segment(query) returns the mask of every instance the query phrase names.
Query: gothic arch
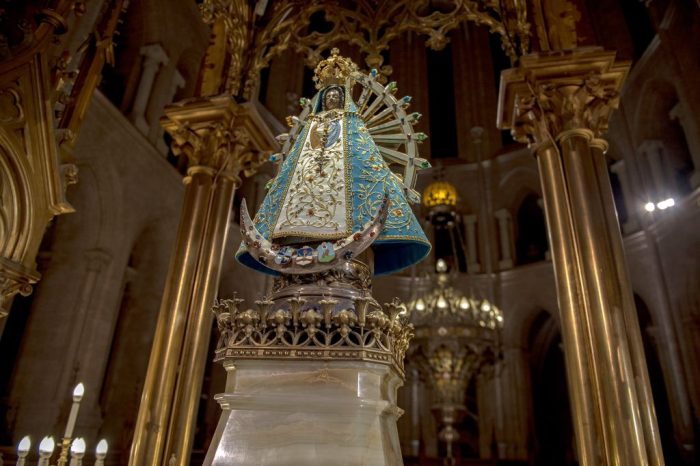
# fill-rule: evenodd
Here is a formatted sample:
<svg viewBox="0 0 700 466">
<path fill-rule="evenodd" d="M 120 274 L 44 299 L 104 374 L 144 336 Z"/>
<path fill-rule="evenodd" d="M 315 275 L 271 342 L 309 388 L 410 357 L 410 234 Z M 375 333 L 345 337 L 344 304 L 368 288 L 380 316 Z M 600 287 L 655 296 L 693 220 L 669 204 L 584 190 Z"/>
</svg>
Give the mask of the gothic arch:
<svg viewBox="0 0 700 466">
<path fill-rule="evenodd" d="M 561 347 L 561 332 L 554 316 L 546 311 L 541 311 L 534 319 L 528 331 L 527 345 L 530 355 L 530 369 L 532 392 L 534 434 L 534 456 L 536 464 L 544 466 L 573 466 L 575 463 L 573 426 L 568 395 L 563 351 Z"/>
<path fill-rule="evenodd" d="M 682 324 L 679 338 L 683 354 L 684 363 L 694 415 L 696 420 L 696 425 L 700 424 L 700 381 L 698 377 L 694 376 L 700 363 L 700 291 L 697 286 L 700 281 L 700 265 L 696 262 L 695 266 L 687 273 L 679 299 L 680 320 Z M 700 239 L 689 246 L 689 250 L 697 251 L 700 246 Z"/>
<path fill-rule="evenodd" d="M 525 197 L 532 192 L 537 193 L 541 197 L 541 189 L 538 171 L 536 167 L 529 168 L 520 166 L 507 171 L 507 172 L 501 179 L 499 183 L 498 190 L 500 199 L 499 206 L 505 208 L 514 213 L 517 208 Z"/>
<path fill-rule="evenodd" d="M 0 198 L 2 202 L 0 206 L 0 256 L 18 262 L 22 262 L 29 246 L 28 242 L 36 221 L 30 214 L 39 210 L 33 208 L 34 194 L 30 180 L 28 176 L 29 169 L 26 154 L 22 153 L 15 138 L 0 127 Z"/>
<path fill-rule="evenodd" d="M 677 89 L 673 83 L 664 79 L 656 79 L 645 83 L 641 93 L 642 97 L 638 103 L 638 109 L 633 126 L 633 140 L 638 152 L 643 145 L 650 141 L 654 141 L 661 148 L 663 155 L 663 163 L 670 168 L 672 178 L 670 188 L 681 193 L 690 192 L 689 178 L 695 168 L 684 130 L 679 122 L 680 114 L 673 118 L 672 113 L 685 112 L 679 107 L 680 103 Z"/>
<path fill-rule="evenodd" d="M 107 251 L 115 251 L 121 249 L 124 242 L 133 240 L 124 235 L 125 226 L 130 223 L 125 212 L 123 198 L 124 188 L 117 169 L 112 163 L 102 163 L 100 167 L 97 160 L 86 159 L 84 163 L 79 163 L 80 182 L 72 188 L 69 198 L 77 210 L 69 217 L 57 221 L 57 234 L 73 240 L 59 242 L 59 245 L 69 248 L 73 251 L 85 251 L 95 249 Z"/>
<path fill-rule="evenodd" d="M 637 144 L 646 139 L 654 139 L 663 137 L 661 121 L 668 119 L 668 114 L 672 108 L 678 101 L 677 91 L 673 83 L 664 79 L 654 79 L 644 83 L 641 93 L 642 98 L 637 102 L 637 110 L 635 120 L 633 126 L 633 138 Z"/>
</svg>

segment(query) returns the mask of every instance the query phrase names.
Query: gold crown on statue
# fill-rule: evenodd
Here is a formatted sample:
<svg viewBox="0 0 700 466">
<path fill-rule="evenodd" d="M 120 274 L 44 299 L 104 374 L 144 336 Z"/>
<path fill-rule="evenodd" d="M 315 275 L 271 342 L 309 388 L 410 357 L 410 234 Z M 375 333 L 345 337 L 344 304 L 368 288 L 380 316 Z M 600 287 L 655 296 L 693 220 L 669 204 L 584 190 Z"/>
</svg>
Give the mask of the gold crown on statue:
<svg viewBox="0 0 700 466">
<path fill-rule="evenodd" d="M 350 74 L 358 70 L 357 65 L 349 59 L 339 55 L 339 49 L 333 47 L 330 57 L 321 61 L 315 69 L 315 74 L 313 78 L 316 89 L 322 89 L 332 84 L 344 85 Z"/>
</svg>

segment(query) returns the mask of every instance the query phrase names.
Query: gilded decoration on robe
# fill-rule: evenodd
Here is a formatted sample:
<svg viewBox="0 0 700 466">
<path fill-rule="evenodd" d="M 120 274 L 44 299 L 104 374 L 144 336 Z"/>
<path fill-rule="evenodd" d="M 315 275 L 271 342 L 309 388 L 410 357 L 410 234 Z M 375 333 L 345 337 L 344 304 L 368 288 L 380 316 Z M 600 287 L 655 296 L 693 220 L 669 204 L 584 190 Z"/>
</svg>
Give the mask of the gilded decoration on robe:
<svg viewBox="0 0 700 466">
<path fill-rule="evenodd" d="M 348 217 L 349 211 L 347 207 L 350 203 L 350 192 L 346 190 L 346 181 L 349 170 L 348 158 L 344 156 L 346 139 L 343 113 L 336 110 L 322 111 L 311 123 L 309 131 L 303 144 L 300 156 L 281 208 L 280 214 L 273 231 L 272 238 L 280 238 L 293 235 L 311 238 L 339 239 L 350 234 L 351 221 Z"/>
</svg>

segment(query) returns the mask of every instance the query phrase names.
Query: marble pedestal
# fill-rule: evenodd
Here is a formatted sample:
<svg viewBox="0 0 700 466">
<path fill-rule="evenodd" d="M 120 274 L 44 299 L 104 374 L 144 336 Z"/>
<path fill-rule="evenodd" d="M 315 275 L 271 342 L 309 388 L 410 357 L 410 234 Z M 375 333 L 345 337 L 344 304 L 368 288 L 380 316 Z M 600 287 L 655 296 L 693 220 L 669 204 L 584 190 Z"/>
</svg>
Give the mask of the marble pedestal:
<svg viewBox="0 0 700 466">
<path fill-rule="evenodd" d="M 204 466 L 258 465 L 262 466 L 285 465 L 313 465 L 394 466 L 402 464 L 396 421 L 403 411 L 396 406 L 396 392 L 403 380 L 392 366 L 374 362 L 358 361 L 242 360 L 234 363 L 224 363 L 228 373 L 226 392 L 216 396 L 223 410 L 213 441 L 204 462 Z"/>
</svg>

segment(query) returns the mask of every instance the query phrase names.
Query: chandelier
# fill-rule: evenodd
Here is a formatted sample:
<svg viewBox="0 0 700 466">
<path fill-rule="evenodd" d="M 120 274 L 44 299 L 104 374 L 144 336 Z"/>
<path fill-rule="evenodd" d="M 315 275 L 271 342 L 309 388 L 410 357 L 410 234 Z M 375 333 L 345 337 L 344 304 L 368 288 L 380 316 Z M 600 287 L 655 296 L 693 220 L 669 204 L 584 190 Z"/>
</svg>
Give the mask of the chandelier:
<svg viewBox="0 0 700 466">
<path fill-rule="evenodd" d="M 454 207 L 457 203 L 457 192 L 455 187 L 450 183 L 443 181 L 434 181 L 426 187 L 423 193 L 423 203 L 426 207 L 431 208 L 441 206 L 447 206 Z"/>
<path fill-rule="evenodd" d="M 453 445 L 461 437 L 455 426 L 467 412 L 465 401 L 467 390 L 474 377 L 487 367 L 493 366 L 500 357 L 500 337 L 504 322 L 503 312 L 490 300 L 472 293 L 464 293 L 453 286 L 454 279 L 464 276 L 459 273 L 459 262 L 458 251 L 465 251 L 459 232 L 457 211 L 458 195 L 455 186 L 444 180 L 442 172 L 438 170 L 437 179 L 426 187 L 423 193 L 423 203 L 427 210 L 427 221 L 436 234 L 441 231 L 449 244 L 436 245 L 435 253 L 437 257 L 434 269 L 415 283 L 415 289 L 421 290 L 408 305 L 410 320 L 415 329 L 411 359 L 415 362 L 432 392 L 432 408 L 439 424 L 438 439 L 445 443 L 446 451 L 444 460 L 446 465 L 454 465 Z"/>
<path fill-rule="evenodd" d="M 444 324 L 453 329 L 458 328 L 465 336 L 489 340 L 494 336 L 496 330 L 500 330 L 503 325 L 503 315 L 501 310 L 487 299 L 478 299 L 473 296 L 467 296 L 456 290 L 450 284 L 450 277 L 447 272 L 447 268 L 443 259 L 438 259 L 435 276 L 426 279 L 433 284 L 432 289 L 427 293 L 410 302 L 409 307 L 412 311 L 413 324 L 417 327 L 425 327 L 426 331 L 433 328 L 438 323 Z M 438 336 L 445 336 L 450 330 L 442 325 L 437 327 Z"/>
<path fill-rule="evenodd" d="M 453 275 L 449 274 L 444 259 L 437 259 L 435 273 L 418 280 L 428 285 L 428 290 L 409 302 L 410 318 L 415 330 L 413 358 L 433 392 L 432 408 L 440 425 L 438 437 L 446 446 L 445 464 L 453 464 L 452 445 L 460 437 L 455 425 L 466 412 L 465 397 L 470 381 L 486 367 L 493 365 L 500 356 L 500 335 L 504 321 L 502 311 L 487 299 L 481 299 L 471 295 L 465 295 L 451 285 Z"/>
</svg>

